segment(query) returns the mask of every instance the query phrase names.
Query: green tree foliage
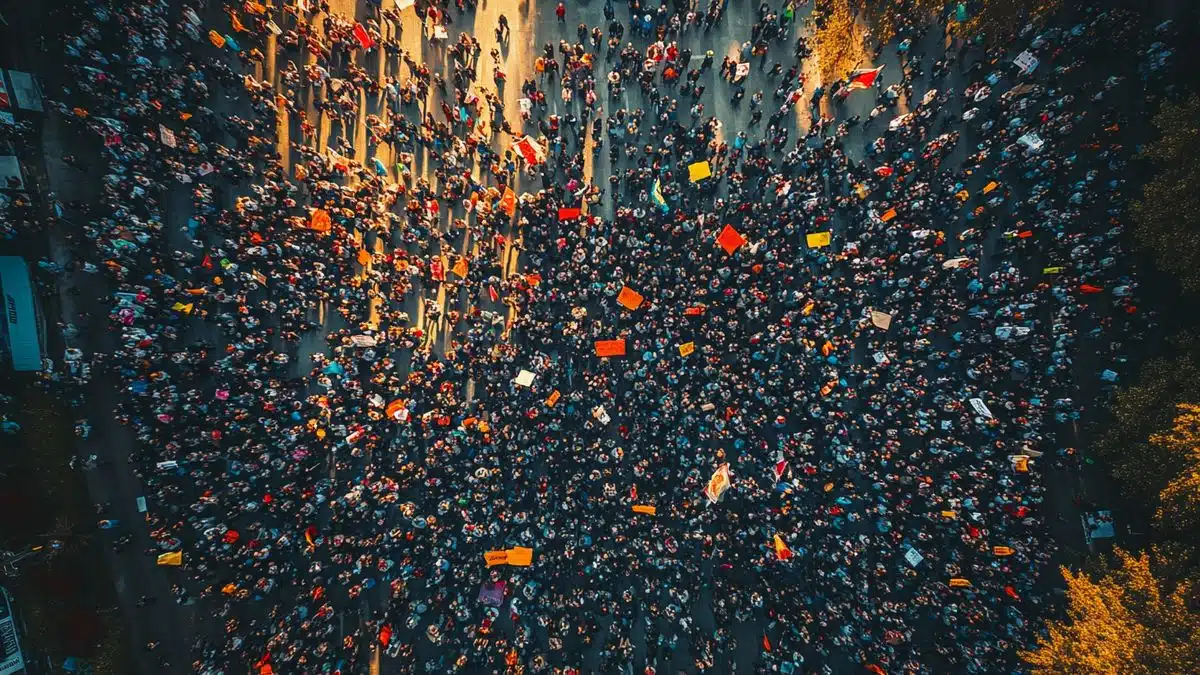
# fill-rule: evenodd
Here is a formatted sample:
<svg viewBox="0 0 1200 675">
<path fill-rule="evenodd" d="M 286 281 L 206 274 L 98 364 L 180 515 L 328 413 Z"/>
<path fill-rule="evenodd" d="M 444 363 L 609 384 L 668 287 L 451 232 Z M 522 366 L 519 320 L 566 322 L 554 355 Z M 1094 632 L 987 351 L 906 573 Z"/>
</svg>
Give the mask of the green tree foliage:
<svg viewBox="0 0 1200 675">
<path fill-rule="evenodd" d="M 1152 122 L 1161 136 L 1146 147 L 1141 156 L 1153 164 L 1155 175 L 1144 185 L 1142 199 L 1132 204 L 1133 234 L 1138 245 L 1153 258 L 1158 267 L 1178 278 L 1185 291 L 1194 293 L 1200 290 L 1200 223 L 1197 219 L 1200 212 L 1200 196 L 1197 191 L 1200 181 L 1200 98 L 1194 96 L 1179 103 L 1165 102 Z"/>
<path fill-rule="evenodd" d="M 1163 578 L 1161 571 L 1144 552 L 1136 556 L 1117 550 L 1114 565 L 1100 574 L 1076 573 L 1064 568 L 1062 572 L 1067 584 L 1067 618 L 1048 622 L 1046 635 L 1040 638 L 1036 649 L 1020 653 L 1021 657 L 1030 664 L 1035 675 L 1153 675 L 1200 672 L 1200 614 L 1189 611 L 1188 604 L 1192 591 L 1189 582 L 1173 583 Z"/>
</svg>

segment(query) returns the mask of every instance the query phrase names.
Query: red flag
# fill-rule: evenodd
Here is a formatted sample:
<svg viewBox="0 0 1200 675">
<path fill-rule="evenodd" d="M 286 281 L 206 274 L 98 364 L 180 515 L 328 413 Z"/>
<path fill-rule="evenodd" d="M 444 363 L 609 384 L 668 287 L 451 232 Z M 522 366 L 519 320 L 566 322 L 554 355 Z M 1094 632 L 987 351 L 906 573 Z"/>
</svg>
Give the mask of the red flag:
<svg viewBox="0 0 1200 675">
<path fill-rule="evenodd" d="M 582 213 L 581 209 L 577 208 L 558 208 L 558 218 L 559 222 L 580 217 Z"/>
<path fill-rule="evenodd" d="M 785 460 L 777 462 L 773 469 L 774 476 L 776 481 L 779 481 L 786 470 L 789 463 Z"/>
<path fill-rule="evenodd" d="M 516 206 L 516 196 L 512 188 L 506 186 L 500 201 L 500 208 L 507 216 L 511 217 L 514 215 Z"/>
<path fill-rule="evenodd" d="M 201 262 L 201 266 L 205 269 L 212 269 L 213 265 L 210 255 L 205 255 Z"/>
<path fill-rule="evenodd" d="M 631 500 L 637 501 L 637 489 L 636 485 L 635 485 L 631 487 L 630 494 Z"/>
<path fill-rule="evenodd" d="M 884 66 L 882 65 L 874 69 L 862 69 L 854 71 L 850 76 L 847 90 L 852 91 L 858 89 L 867 89 L 873 86 Z"/>
<path fill-rule="evenodd" d="M 768 652 L 772 652 L 772 646 L 767 636 L 764 632 L 762 640 L 763 649 Z"/>
<path fill-rule="evenodd" d="M 356 24 L 353 30 L 353 36 L 359 43 L 364 50 L 370 50 L 375 44 L 361 23 L 356 23 Z"/>
<path fill-rule="evenodd" d="M 545 160 L 545 153 L 537 143 L 530 136 L 524 136 L 512 146 L 518 151 L 527 163 L 532 164 L 539 164 Z"/>
<path fill-rule="evenodd" d="M 489 285 L 488 290 L 489 296 L 492 302 L 499 302 L 499 296 L 494 287 Z"/>
<path fill-rule="evenodd" d="M 382 647 L 386 647 L 389 645 L 392 634 L 392 629 L 390 624 L 385 623 L 380 629 L 378 636 L 379 643 Z"/>
<path fill-rule="evenodd" d="M 1103 288 L 1088 284 L 1082 284 L 1079 288 L 1080 292 L 1087 294 L 1099 293 L 1103 291 Z"/>
<path fill-rule="evenodd" d="M 1017 593 L 1012 585 L 1006 585 L 1004 590 L 1007 595 L 1015 600 L 1020 600 L 1020 597 Z"/>
</svg>

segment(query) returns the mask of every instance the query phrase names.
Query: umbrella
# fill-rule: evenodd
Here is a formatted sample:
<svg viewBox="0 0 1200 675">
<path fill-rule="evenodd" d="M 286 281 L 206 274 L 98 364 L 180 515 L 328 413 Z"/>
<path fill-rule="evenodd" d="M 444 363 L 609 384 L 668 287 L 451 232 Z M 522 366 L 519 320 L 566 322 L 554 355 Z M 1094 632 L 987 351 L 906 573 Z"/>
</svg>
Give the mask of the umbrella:
<svg viewBox="0 0 1200 675">
<path fill-rule="evenodd" d="M 389 175 L 386 167 L 382 161 L 376 157 L 371 160 L 375 171 L 377 175 L 382 176 Z"/>
</svg>

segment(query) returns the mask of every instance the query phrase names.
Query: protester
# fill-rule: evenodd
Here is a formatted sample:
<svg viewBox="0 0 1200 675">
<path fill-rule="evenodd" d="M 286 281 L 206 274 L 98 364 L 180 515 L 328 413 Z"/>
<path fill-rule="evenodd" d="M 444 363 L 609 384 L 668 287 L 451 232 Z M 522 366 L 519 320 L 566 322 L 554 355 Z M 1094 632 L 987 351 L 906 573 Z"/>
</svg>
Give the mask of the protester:
<svg viewBox="0 0 1200 675">
<path fill-rule="evenodd" d="M 404 672 L 496 672 L 519 664 L 534 672 L 629 672 L 633 667 L 733 672 L 740 639 L 762 644 L 753 666 L 764 672 L 843 663 L 890 672 L 992 672 L 1033 641 L 1053 572 L 1042 474 L 1087 400 L 1072 361 L 1081 336 L 1104 334 L 1098 359 L 1111 365 L 1153 325 L 1122 252 L 1118 194 L 1128 154 L 1110 129 L 1124 122 L 1118 108 L 1090 103 L 1101 89 L 1142 93 L 1080 66 L 1107 43 L 1146 41 L 1128 14 L 1088 12 L 1082 23 L 973 55 L 970 66 L 951 48 L 924 73 L 915 26 L 901 32 L 905 66 L 888 87 L 863 73 L 804 99 L 804 39 L 793 45 L 796 3 L 762 4 L 744 47 L 722 62 L 716 92 L 705 90 L 715 58 L 705 37 L 727 6 L 630 5 L 628 28 L 607 5 L 608 25 L 540 50 L 535 79 L 515 83 L 469 33 L 451 34 L 473 3 L 415 3 L 429 46 L 449 64 L 443 77 L 397 46 L 394 9 L 359 24 L 312 2 L 291 5 L 279 37 L 250 4 L 225 8 L 243 29 L 201 6 L 91 1 L 67 48 L 77 82 L 56 109 L 103 142 L 103 208 L 81 227 L 95 262 L 121 287 L 110 318 L 124 345 L 105 362 L 121 379 L 120 420 L 137 434 L 134 456 L 151 502 L 149 526 L 162 551 L 183 551 L 177 601 L 200 600 L 226 629 L 195 655 L 197 672 L 361 672 L 377 646 Z M 361 95 L 382 105 L 367 121 L 368 153 L 358 157 L 348 130 L 321 144 L 317 127 L 353 127 Z M 751 89 L 752 128 L 732 130 L 706 111 Z M 532 566 L 486 566 L 485 552 L 532 547 Z M 379 79 L 357 64 L 366 49 L 383 49 L 396 67 Z M 841 108 L 856 97 L 877 100 L 863 131 Z M 168 195 L 185 193 L 194 207 L 186 224 L 168 217 Z M 271 44 L 282 87 L 256 79 Z M 1042 65 L 1022 74 L 1010 62 L 1026 48 Z M 598 341 L 618 339 L 624 355 L 597 357 Z M 608 185 L 590 182 L 607 144 Z M 504 87 L 520 87 L 520 110 L 504 107 Z M 817 110 L 808 129 L 796 127 L 797 107 Z M 291 121 L 290 145 L 275 143 L 282 118 Z M 957 67 L 966 86 L 957 93 L 946 82 Z M 333 122 L 307 119 L 308 101 Z M 620 107 L 630 91 L 647 107 Z"/>
</svg>

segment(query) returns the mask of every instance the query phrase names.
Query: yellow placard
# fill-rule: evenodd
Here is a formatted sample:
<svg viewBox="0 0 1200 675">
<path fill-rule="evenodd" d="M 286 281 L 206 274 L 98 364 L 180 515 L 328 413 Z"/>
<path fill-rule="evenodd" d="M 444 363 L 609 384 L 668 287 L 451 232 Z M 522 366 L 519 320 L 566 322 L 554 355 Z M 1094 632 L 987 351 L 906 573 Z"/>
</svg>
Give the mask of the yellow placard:
<svg viewBox="0 0 1200 675">
<path fill-rule="evenodd" d="M 1065 268 L 1061 266 L 1054 266 L 1052 267 L 1047 267 L 1043 269 L 1043 274 L 1050 275 L 1059 274 L 1063 272 Z"/>
<path fill-rule="evenodd" d="M 999 187 L 999 183 L 995 181 L 991 181 L 986 184 L 982 190 L 983 194 L 987 194 Z"/>
<path fill-rule="evenodd" d="M 185 314 L 189 314 L 193 311 L 194 307 L 193 303 L 184 303 L 176 302 L 172 307 L 173 311 L 181 312 Z"/>
<path fill-rule="evenodd" d="M 806 239 L 807 245 L 811 248 L 819 248 L 827 246 L 831 243 L 831 232 L 824 232 L 820 233 L 811 233 L 806 235 Z"/>
<path fill-rule="evenodd" d="M 994 555 L 1001 557 L 1012 555 L 1015 551 L 1011 547 L 1005 546 L 993 546 L 992 551 Z"/>
<path fill-rule="evenodd" d="M 178 551 L 174 551 L 161 554 L 157 558 L 157 565 L 162 566 L 178 566 L 182 565 L 182 552 Z"/>
<path fill-rule="evenodd" d="M 495 550 L 484 553 L 485 561 L 488 567 L 505 564 L 507 564 L 509 554 L 507 550 Z"/>
<path fill-rule="evenodd" d="M 695 347 L 694 342 L 689 342 L 680 345 L 678 347 L 681 357 L 687 357 L 695 351 Z"/>
<path fill-rule="evenodd" d="M 633 505 L 632 508 L 633 512 L 638 513 L 649 515 L 656 515 L 656 507 L 648 505 Z"/>
<path fill-rule="evenodd" d="M 689 180 L 694 183 L 709 177 L 712 175 L 711 167 L 708 161 L 694 162 L 688 166 Z"/>
<path fill-rule="evenodd" d="M 957 519 L 957 512 L 950 510 L 941 511 L 941 517 L 948 519 Z"/>
<path fill-rule="evenodd" d="M 968 580 L 963 578 L 951 578 L 948 584 L 952 587 L 971 587 L 972 583 Z"/>
</svg>

